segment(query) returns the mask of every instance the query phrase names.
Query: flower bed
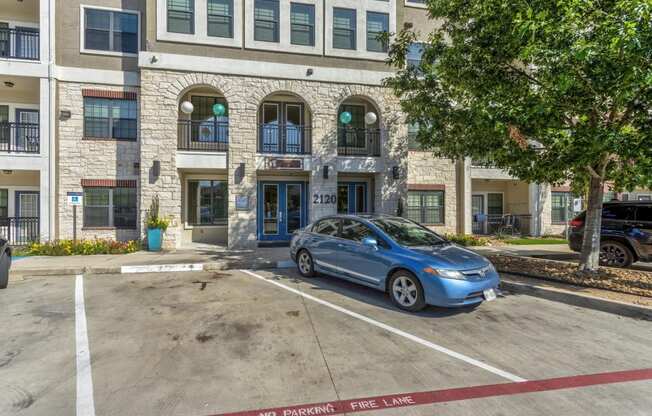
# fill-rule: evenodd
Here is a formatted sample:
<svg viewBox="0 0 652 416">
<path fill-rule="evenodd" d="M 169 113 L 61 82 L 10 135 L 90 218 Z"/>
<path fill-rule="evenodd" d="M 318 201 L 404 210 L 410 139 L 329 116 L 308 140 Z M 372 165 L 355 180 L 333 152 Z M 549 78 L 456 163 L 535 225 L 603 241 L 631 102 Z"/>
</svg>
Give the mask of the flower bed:
<svg viewBox="0 0 652 416">
<path fill-rule="evenodd" d="M 582 286 L 608 290 L 648 297 L 652 297 L 652 273 L 643 271 L 602 267 L 595 273 L 579 271 L 577 264 L 573 263 L 516 256 L 494 255 L 485 255 L 500 272 L 510 272 L 543 279 L 557 281 Z"/>
<path fill-rule="evenodd" d="M 14 250 L 14 255 L 19 256 L 58 256 L 81 255 L 112 254 L 123 254 L 132 253 L 140 250 L 141 246 L 139 241 L 130 241 L 124 242 L 105 239 L 96 239 L 94 240 L 60 240 L 44 243 L 32 243 L 25 247 Z"/>
</svg>

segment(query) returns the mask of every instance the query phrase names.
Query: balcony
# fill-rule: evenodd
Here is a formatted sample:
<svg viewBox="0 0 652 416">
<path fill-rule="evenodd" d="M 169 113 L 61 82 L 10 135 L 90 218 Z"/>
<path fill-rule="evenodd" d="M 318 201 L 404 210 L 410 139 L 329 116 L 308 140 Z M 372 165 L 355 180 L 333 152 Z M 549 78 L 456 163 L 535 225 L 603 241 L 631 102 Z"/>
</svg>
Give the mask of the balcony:
<svg viewBox="0 0 652 416">
<path fill-rule="evenodd" d="M 0 28 L 0 58 L 31 60 L 39 61 L 40 55 L 40 37 L 38 29 L 26 28 L 17 29 L 9 28 Z"/>
<path fill-rule="evenodd" d="M 340 127 L 338 130 L 338 156 L 345 156 L 372 157 L 381 157 L 381 144 L 382 130 L 375 128 L 358 128 Z"/>
<path fill-rule="evenodd" d="M 258 128 L 259 135 L 258 149 L 258 153 L 286 154 L 295 154 L 299 155 L 306 154 L 310 154 L 311 150 L 310 144 L 311 142 L 311 128 L 301 125 L 271 124 L 260 124 Z"/>
<path fill-rule="evenodd" d="M 0 152 L 5 153 L 40 153 L 39 123 L 25 123 L 5 122 L 0 124 Z"/>
<path fill-rule="evenodd" d="M 216 119 L 206 121 L 178 120 L 178 150 L 205 152 L 224 152 L 228 151 L 228 122 L 217 121 Z"/>
<path fill-rule="evenodd" d="M 30 243 L 39 241 L 40 232 L 39 217 L 4 217 L 0 219 L 0 235 L 5 236 L 11 245 L 18 246 L 26 245 Z"/>
</svg>

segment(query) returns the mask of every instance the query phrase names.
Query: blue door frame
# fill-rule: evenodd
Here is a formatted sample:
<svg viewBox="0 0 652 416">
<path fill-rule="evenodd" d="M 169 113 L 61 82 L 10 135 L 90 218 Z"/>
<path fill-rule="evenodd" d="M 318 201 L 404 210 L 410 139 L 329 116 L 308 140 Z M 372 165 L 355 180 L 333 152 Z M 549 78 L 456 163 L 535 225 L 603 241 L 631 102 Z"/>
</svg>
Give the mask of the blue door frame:
<svg viewBox="0 0 652 416">
<path fill-rule="evenodd" d="M 353 214 L 357 213 L 356 206 L 356 189 L 358 186 L 362 186 L 364 190 L 363 212 L 370 212 L 368 205 L 368 186 L 366 182 L 338 182 L 338 188 L 341 186 L 347 186 L 347 214 Z"/>
<path fill-rule="evenodd" d="M 257 233 L 259 241 L 288 241 L 292 239 L 292 234 L 288 232 L 288 210 L 287 189 L 288 185 L 296 185 L 300 186 L 300 200 L 301 204 L 300 211 L 300 227 L 307 225 L 308 217 L 307 190 L 307 183 L 299 181 L 262 181 L 258 183 L 257 212 Z M 265 212 L 270 210 L 265 208 L 264 197 L 264 186 L 277 186 L 277 209 L 276 213 L 277 227 L 277 233 L 273 234 L 265 234 L 264 229 L 264 222 L 266 218 L 272 218 L 273 212 Z"/>
</svg>

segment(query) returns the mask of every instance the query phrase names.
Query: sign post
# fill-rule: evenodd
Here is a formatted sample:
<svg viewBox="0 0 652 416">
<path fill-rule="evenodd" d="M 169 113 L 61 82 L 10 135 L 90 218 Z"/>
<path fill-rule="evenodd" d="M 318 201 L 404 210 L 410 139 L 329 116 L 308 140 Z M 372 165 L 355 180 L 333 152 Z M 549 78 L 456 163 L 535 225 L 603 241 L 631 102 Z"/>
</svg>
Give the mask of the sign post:
<svg viewBox="0 0 652 416">
<path fill-rule="evenodd" d="M 83 194 L 80 192 L 68 192 L 67 195 L 68 199 L 68 203 L 73 206 L 73 241 L 77 241 L 77 206 L 82 205 L 83 199 Z"/>
</svg>

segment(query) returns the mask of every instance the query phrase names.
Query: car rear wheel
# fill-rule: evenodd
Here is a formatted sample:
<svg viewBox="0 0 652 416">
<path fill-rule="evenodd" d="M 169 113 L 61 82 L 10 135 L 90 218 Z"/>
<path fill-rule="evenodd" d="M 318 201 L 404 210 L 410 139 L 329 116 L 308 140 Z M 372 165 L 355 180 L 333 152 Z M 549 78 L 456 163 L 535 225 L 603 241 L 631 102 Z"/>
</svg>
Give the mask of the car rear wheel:
<svg viewBox="0 0 652 416">
<path fill-rule="evenodd" d="M 633 263 L 633 255 L 630 249 L 621 243 L 613 241 L 607 241 L 600 244 L 600 264 L 604 266 L 613 267 L 627 267 Z"/>
<path fill-rule="evenodd" d="M 419 281 L 412 273 L 402 270 L 394 273 L 391 278 L 389 286 L 390 296 L 394 304 L 396 304 L 401 309 L 413 312 L 423 309 L 426 305 L 424 291 Z"/>
<path fill-rule="evenodd" d="M 297 267 L 300 274 L 304 277 L 314 277 L 315 274 L 313 260 L 310 254 L 307 250 L 303 249 L 297 255 Z"/>
<path fill-rule="evenodd" d="M 11 264 L 11 260 L 10 256 L 6 253 L 2 253 L 0 256 L 0 289 L 4 289 L 8 286 L 9 269 Z"/>
</svg>

